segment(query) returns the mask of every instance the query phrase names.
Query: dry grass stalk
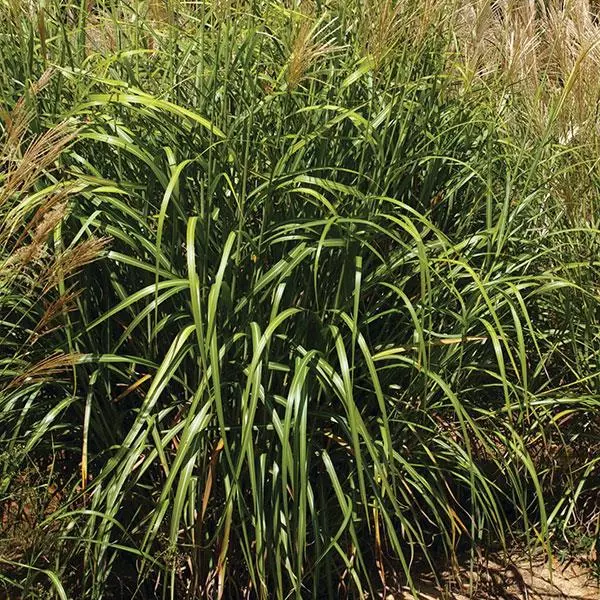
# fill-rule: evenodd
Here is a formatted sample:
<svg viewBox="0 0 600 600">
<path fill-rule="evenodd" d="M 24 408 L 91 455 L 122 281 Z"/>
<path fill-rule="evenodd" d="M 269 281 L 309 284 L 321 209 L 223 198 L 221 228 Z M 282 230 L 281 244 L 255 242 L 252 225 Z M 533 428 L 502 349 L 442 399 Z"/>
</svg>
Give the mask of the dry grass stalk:
<svg viewBox="0 0 600 600">
<path fill-rule="evenodd" d="M 56 320 L 64 316 L 75 308 L 75 302 L 82 290 L 75 290 L 71 289 L 63 294 L 53 301 L 47 304 L 45 310 L 37 324 L 27 340 L 27 344 L 32 344 L 36 342 L 43 336 L 53 331 L 56 327 L 48 327 Z"/>
<path fill-rule="evenodd" d="M 43 382 L 62 374 L 66 371 L 82 361 L 85 355 L 78 353 L 67 353 L 59 352 L 36 363 L 30 365 L 24 369 L 22 373 L 11 381 L 7 387 L 12 388 L 19 387 L 26 383 L 29 384 Z"/>
<path fill-rule="evenodd" d="M 55 259 L 40 276 L 40 280 L 44 282 L 43 292 L 45 293 L 57 285 L 63 280 L 75 274 L 84 266 L 98 259 L 108 244 L 110 239 L 105 237 L 103 238 L 91 238 L 73 247 L 69 248 L 57 256 Z"/>
<path fill-rule="evenodd" d="M 30 244 L 43 244 L 51 232 L 68 213 L 68 197 L 76 191 L 75 187 L 64 187 L 48 197 L 42 197 L 39 202 L 33 203 L 29 198 L 25 198 L 9 210 L 6 214 L 5 222 L 0 225 L 0 243 L 3 247 L 12 242 L 13 249 L 18 249 L 22 247 L 27 236 L 31 238 Z M 13 234 L 18 225 L 22 230 L 18 238 L 14 242 L 12 238 Z M 31 220 L 27 223 L 28 216 L 32 210 L 36 210 Z"/>
<path fill-rule="evenodd" d="M 21 159 L 10 161 L 4 184 L 0 190 L 0 207 L 10 197 L 17 192 L 24 192 L 29 189 L 48 168 L 53 165 L 63 151 L 75 138 L 77 131 L 70 122 L 64 121 L 35 138 L 26 149 Z"/>
<path fill-rule="evenodd" d="M 375 68 L 378 68 L 393 50 L 400 45 L 403 36 L 410 26 L 415 25 L 414 18 L 417 14 L 416 9 L 410 7 L 406 1 L 382 0 L 365 0 L 363 14 L 363 19 L 361 25 L 363 42 L 366 53 L 371 57 Z M 432 15 L 434 10 L 420 10 L 421 15 Z M 430 1 L 426 0 L 425 4 L 430 5 Z"/>
<path fill-rule="evenodd" d="M 30 87 L 32 95 L 36 95 L 49 84 L 54 72 L 54 68 L 50 67 L 45 70 L 37 81 L 32 83 Z"/>
<path fill-rule="evenodd" d="M 315 63 L 318 59 L 334 51 L 335 47 L 331 41 L 320 42 L 316 39 L 324 32 L 325 28 L 318 29 L 319 23 L 313 25 L 308 16 L 304 15 L 301 23 L 297 26 L 297 30 L 292 45 L 287 74 L 287 82 L 290 89 L 295 89 L 302 81 L 306 76 L 309 70 Z"/>
<path fill-rule="evenodd" d="M 27 196 L 5 215 L 0 230 L 0 248 L 9 250 L 1 266 L 2 270 L 2 276 L 0 280 L 4 283 L 11 281 L 21 289 L 22 293 L 27 293 L 43 283 L 41 276 L 46 269 L 45 265 L 52 253 L 49 251 L 48 242 L 51 234 L 68 213 L 68 196 L 77 188 L 73 187 L 64 187 L 48 198 L 42 199 L 32 219 L 27 224 L 27 215 L 32 209 Z"/>
</svg>

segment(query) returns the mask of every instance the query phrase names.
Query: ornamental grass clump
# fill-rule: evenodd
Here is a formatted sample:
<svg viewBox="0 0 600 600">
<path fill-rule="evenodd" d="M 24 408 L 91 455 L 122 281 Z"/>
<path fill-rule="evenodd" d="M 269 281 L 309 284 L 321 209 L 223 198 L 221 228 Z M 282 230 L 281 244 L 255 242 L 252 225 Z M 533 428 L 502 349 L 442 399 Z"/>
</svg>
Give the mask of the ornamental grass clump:
<svg viewBox="0 0 600 600">
<path fill-rule="evenodd" d="M 45 293 L 39 300 L 31 296 L 7 321 L 6 384 L 0 395 L 2 440 L 47 477 L 53 505 L 31 527 L 41 535 L 11 553 L 6 588 L 33 598 L 44 585 L 65 598 L 366 598 L 412 588 L 415 573 L 516 544 L 551 554 L 569 529 L 598 519 L 598 376 L 600 359 L 597 165 L 590 152 L 594 136 L 566 143 L 550 119 L 535 138 L 527 85 L 515 85 L 516 67 L 485 67 L 493 55 L 448 26 L 472 18 L 455 5 L 332 2 L 298 6 L 259 2 L 168 4 L 173 17 L 155 29 L 157 5 L 70 6 L 70 21 L 53 2 L 45 7 L 44 51 L 37 29 L 21 19 L 0 24 L 0 91 L 7 106 L 18 106 L 18 92 L 51 62 L 55 73 L 38 95 L 20 134 L 38 145 L 53 125 L 60 131 L 53 160 L 39 159 L 32 176 L 14 155 L 5 176 L 24 168 L 9 196 L 29 226 L 20 227 L 6 216 L 0 229 L 24 240 L 5 259 L 21 265 L 20 248 L 44 247 L 34 269 L 24 271 Z M 98 52 L 86 42 L 87 11 L 111 18 L 111 43 Z M 16 342 L 37 340 L 46 355 L 33 360 Z M 569 181 L 578 181 L 582 211 L 565 201 Z M 13 466 L 1 492 L 8 496 L 21 470 Z M 31 55 L 6 51 L 17 40 L 27 40 Z M 14 293 L 7 287 L 6 306 L 15 304 Z M 549 107 L 560 116 L 567 100 Z M 537 101 L 547 88 L 540 76 Z"/>
</svg>

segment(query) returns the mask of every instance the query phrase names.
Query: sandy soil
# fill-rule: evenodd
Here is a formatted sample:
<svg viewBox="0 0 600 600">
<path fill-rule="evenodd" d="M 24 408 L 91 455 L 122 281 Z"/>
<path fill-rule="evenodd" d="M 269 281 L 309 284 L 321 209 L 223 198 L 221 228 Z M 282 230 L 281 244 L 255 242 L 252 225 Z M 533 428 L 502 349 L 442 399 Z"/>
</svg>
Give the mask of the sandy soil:
<svg viewBox="0 0 600 600">
<path fill-rule="evenodd" d="M 498 559 L 489 561 L 478 575 L 471 574 L 465 569 L 461 569 L 458 576 L 453 579 L 461 583 L 447 584 L 443 590 L 433 584 L 433 580 L 423 576 L 416 585 L 420 600 L 600 600 L 600 587 L 586 570 L 574 564 L 563 565 L 554 562 L 551 575 L 547 563 L 541 558 L 531 561 L 521 559 L 509 562 L 503 562 Z M 399 595 L 389 595 L 386 600 L 415 600 L 415 596 L 406 591 Z"/>
</svg>

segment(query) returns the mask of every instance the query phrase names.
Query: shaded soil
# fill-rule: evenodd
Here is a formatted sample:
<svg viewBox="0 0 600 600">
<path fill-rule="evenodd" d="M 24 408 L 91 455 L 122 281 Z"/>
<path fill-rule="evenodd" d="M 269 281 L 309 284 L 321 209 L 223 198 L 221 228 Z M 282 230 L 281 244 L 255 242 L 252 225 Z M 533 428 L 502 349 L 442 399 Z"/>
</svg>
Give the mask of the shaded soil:
<svg viewBox="0 0 600 600">
<path fill-rule="evenodd" d="M 554 561 L 551 572 L 544 558 L 540 557 L 530 561 L 522 558 L 508 561 L 495 557 L 482 565 L 476 574 L 461 567 L 453 577 L 448 573 L 443 574 L 444 582 L 442 586 L 435 585 L 433 577 L 422 576 L 416 583 L 419 600 L 600 600 L 600 588 L 597 580 L 584 568 L 573 562 L 564 565 Z M 405 590 L 402 594 L 389 595 L 386 600 L 415 600 L 415 596 Z"/>
</svg>

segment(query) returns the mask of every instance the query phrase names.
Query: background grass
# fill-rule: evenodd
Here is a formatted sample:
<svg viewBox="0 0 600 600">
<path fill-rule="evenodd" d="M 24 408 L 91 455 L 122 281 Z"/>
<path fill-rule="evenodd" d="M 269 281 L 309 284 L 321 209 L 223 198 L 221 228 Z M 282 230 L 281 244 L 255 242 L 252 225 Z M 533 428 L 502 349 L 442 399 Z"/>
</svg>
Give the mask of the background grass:
<svg viewBox="0 0 600 600">
<path fill-rule="evenodd" d="M 527 7 L 475 4 L 348 1 L 297 5 L 264 2 L 35 4 L 3 3 L 0 30 L 0 90 L 4 113 L 0 203 L 1 315 L 2 564 L 6 597 L 141 598 L 229 597 L 234 598 L 370 597 L 408 585 L 415 570 L 454 562 L 458 556 L 515 543 L 549 552 L 577 526 L 591 545 L 598 539 L 599 270 L 596 89 L 584 76 L 594 66 L 597 28 L 589 5 Z"/>
</svg>

